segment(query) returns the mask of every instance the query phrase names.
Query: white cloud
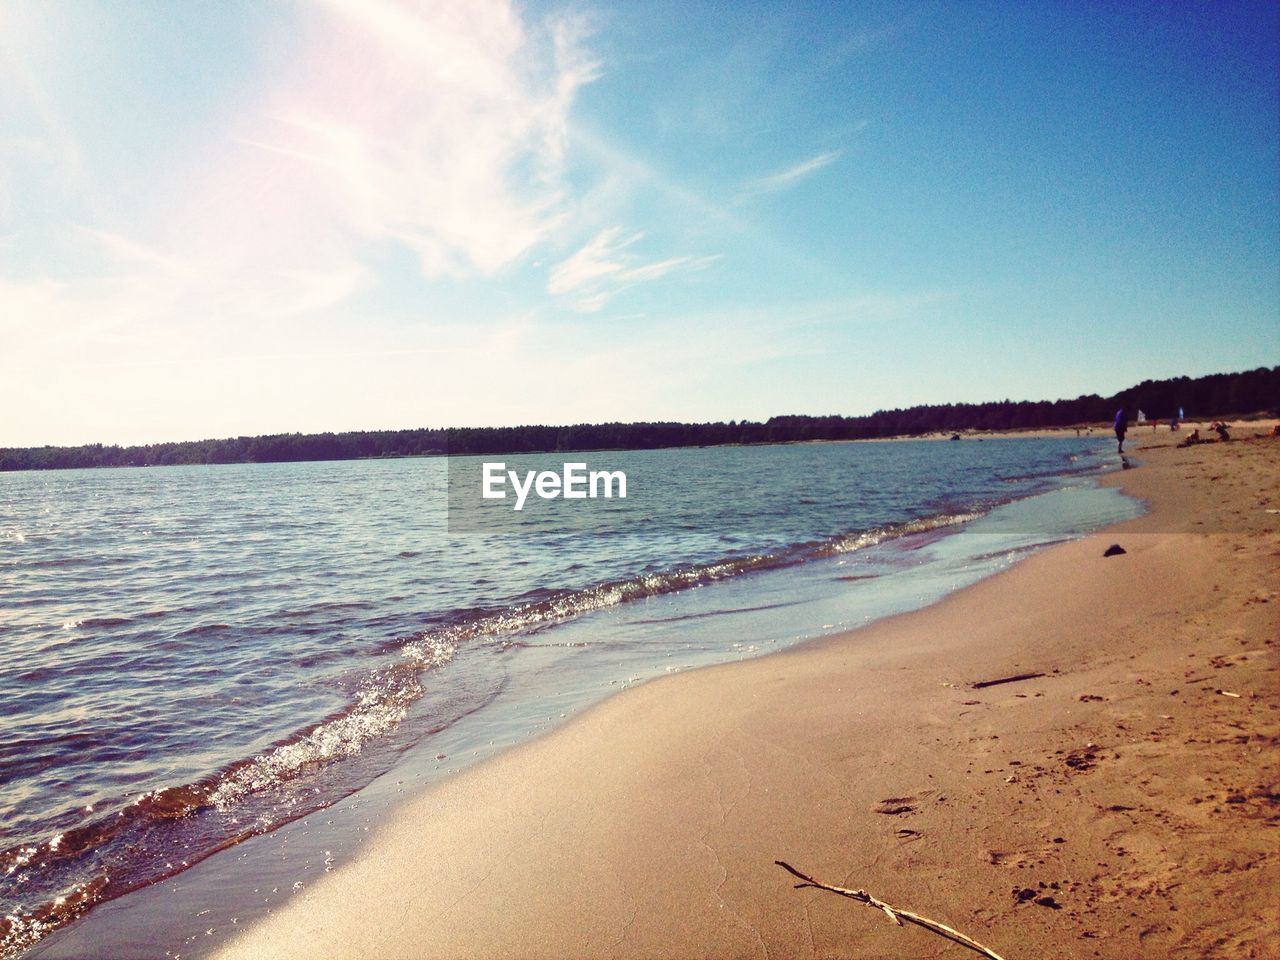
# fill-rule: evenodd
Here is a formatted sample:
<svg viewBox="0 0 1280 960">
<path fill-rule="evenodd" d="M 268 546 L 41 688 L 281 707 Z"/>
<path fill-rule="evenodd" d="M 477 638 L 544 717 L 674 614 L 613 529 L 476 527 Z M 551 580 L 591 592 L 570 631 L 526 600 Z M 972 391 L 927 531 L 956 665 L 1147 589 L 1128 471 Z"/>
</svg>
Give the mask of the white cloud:
<svg viewBox="0 0 1280 960">
<path fill-rule="evenodd" d="M 573 16 L 527 24 L 509 0 L 325 0 L 297 7 L 290 57 L 273 59 L 237 105 L 211 119 L 185 157 L 172 143 L 153 156 L 144 151 L 134 158 L 152 207 L 111 202 L 87 208 L 45 209 L 9 240 L 25 244 L 26 261 L 0 264 L 0 307 L 23 336 L 14 349 L 41 361 L 70 345 L 129 338 L 160 354 L 194 336 L 216 338 L 230 350 L 283 320 L 323 315 L 379 282 L 395 245 L 410 249 L 426 277 L 492 275 L 516 263 L 564 222 L 563 182 L 570 113 L 578 90 L 598 75 L 599 65 L 584 49 L 585 26 Z M 49 179 L 79 165 L 82 151 L 51 108 L 40 78 L 74 69 L 73 49 L 50 46 L 36 63 L 0 46 L 0 76 L 19 79 L 0 100 L 23 106 L 26 127 L 0 136 L 0 160 L 33 143 L 64 158 Z"/>
<path fill-rule="evenodd" d="M 782 190 L 839 159 L 843 153 L 839 149 L 821 153 L 811 158 L 793 165 L 781 171 L 754 181 L 748 186 L 747 193 L 767 193 Z"/>
<path fill-rule="evenodd" d="M 578 251 L 551 270 L 548 283 L 548 293 L 559 296 L 569 296 L 573 307 L 582 312 L 593 312 L 602 308 L 613 295 L 629 286 L 658 279 L 678 269 L 699 269 L 716 260 L 716 256 L 681 256 L 645 263 L 628 253 L 628 249 L 643 237 L 643 233 L 624 234 L 620 227 L 610 227 L 600 232 Z"/>
<path fill-rule="evenodd" d="M 408 0 L 324 0 L 318 39 L 271 101 L 272 122 L 243 139 L 302 165 L 315 180 L 317 199 L 338 223 L 366 240 L 395 240 L 414 250 L 426 275 L 491 275 L 516 262 L 561 223 L 564 191 L 561 183 L 569 116 L 577 91 L 598 76 L 599 64 L 582 48 L 583 27 L 571 18 L 526 27 L 510 3 L 499 0 L 412 2 Z"/>
<path fill-rule="evenodd" d="M 548 284 L 548 291 L 553 294 L 560 295 L 574 291 L 591 282 L 623 272 L 624 267 L 619 258 L 625 249 L 642 237 L 638 233 L 623 237 L 621 228 L 613 227 L 602 231 L 576 253 L 552 269 Z"/>
</svg>

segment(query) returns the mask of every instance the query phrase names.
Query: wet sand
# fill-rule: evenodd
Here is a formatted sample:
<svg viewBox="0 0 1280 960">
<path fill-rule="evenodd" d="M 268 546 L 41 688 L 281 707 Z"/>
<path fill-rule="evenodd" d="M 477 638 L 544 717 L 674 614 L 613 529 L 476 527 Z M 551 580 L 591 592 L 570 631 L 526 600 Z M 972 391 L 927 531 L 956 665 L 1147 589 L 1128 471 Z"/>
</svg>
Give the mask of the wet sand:
<svg viewBox="0 0 1280 960">
<path fill-rule="evenodd" d="M 555 733 L 490 761 L 407 802 L 358 855 L 223 948 L 221 957 L 621 957 L 754 956 L 959 957 L 976 955 L 918 927 L 894 927 L 880 911 L 824 891 L 797 888 L 774 860 L 949 924 L 1007 957 L 1275 957 L 1280 917 L 1280 675 L 1277 671 L 1280 441 L 1246 440 L 1175 450 L 1176 434 L 1132 432 L 1127 447 L 1144 465 L 1108 478 L 1151 504 L 1148 515 L 1082 540 L 1052 548 L 929 608 L 766 658 L 667 677 L 612 698 Z M 977 689 L 973 683 L 1022 673 L 1044 676 Z M 1112 542 L 1127 552 L 1103 557 Z"/>
</svg>

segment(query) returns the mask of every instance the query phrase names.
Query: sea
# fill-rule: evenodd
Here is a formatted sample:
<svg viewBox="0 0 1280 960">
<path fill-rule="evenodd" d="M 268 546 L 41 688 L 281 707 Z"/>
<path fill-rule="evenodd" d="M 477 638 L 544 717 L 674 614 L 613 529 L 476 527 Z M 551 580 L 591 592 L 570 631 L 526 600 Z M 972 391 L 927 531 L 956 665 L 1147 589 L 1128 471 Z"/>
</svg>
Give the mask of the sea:
<svg viewBox="0 0 1280 960">
<path fill-rule="evenodd" d="M 605 697 L 666 674 L 760 655 L 919 607 L 1007 567 L 1030 552 L 1136 515 L 1142 507 L 1096 479 L 1121 464 L 1104 437 L 799 444 L 492 457 L 514 471 L 557 469 L 568 459 L 627 475 L 628 495 L 509 510 L 494 523 L 472 524 L 449 502 L 450 477 L 481 472 L 482 458 L 453 457 L 0 473 L 0 958 L 83 950 L 111 932 L 77 940 L 99 915 L 134 915 L 113 934 L 147 928 L 138 955 L 196 956 L 348 857 L 398 798 L 553 729 Z M 202 868 L 220 877 L 216 899 L 194 882 Z"/>
</svg>

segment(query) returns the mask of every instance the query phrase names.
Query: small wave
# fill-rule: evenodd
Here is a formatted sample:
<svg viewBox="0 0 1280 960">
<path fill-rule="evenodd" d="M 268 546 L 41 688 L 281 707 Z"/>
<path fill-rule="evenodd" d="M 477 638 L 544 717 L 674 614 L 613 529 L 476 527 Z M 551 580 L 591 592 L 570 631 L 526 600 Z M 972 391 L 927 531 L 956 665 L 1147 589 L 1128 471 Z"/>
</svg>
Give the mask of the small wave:
<svg viewBox="0 0 1280 960">
<path fill-rule="evenodd" d="M 207 633 L 218 632 L 231 629 L 230 625 L 223 623 L 212 623 L 199 625 L 180 632 L 177 636 L 180 637 L 197 636 L 202 635 Z"/>
<path fill-rule="evenodd" d="M 56 557 L 52 558 L 36 559 L 26 561 L 25 567 L 38 569 L 43 568 L 58 568 L 85 564 L 91 562 L 91 558 L 87 557 Z"/>
<path fill-rule="evenodd" d="M 371 601 L 334 601 L 318 603 L 294 610 L 285 610 L 278 615 L 286 620 L 291 621 L 308 618 L 324 613 L 339 613 L 344 611 L 373 609 L 376 605 Z"/>
<path fill-rule="evenodd" d="M 891 540 L 942 530 L 948 527 L 958 526 L 979 518 L 984 514 L 980 511 L 966 511 L 957 513 L 945 513 L 916 519 L 834 538 L 829 547 L 819 549 L 818 555 L 837 555 L 867 548 Z"/>
<path fill-rule="evenodd" d="M 681 622 L 691 620 L 751 612 L 756 612 L 789 607 L 797 605 L 797 601 L 790 601 L 756 606 L 736 607 L 680 615 L 662 618 L 638 619 L 630 622 L 646 625 Z"/>
<path fill-rule="evenodd" d="M 84 628 L 92 628 L 111 627 L 125 625 L 129 624 L 133 622 L 133 618 L 129 617 L 115 617 L 108 616 L 104 617 L 93 617 L 82 619 L 77 622 L 78 626 Z"/>
<path fill-rule="evenodd" d="M 208 796 L 208 801 L 219 810 L 227 811 L 246 795 L 279 786 L 316 767 L 337 759 L 356 755 L 367 742 L 399 724 L 407 714 L 410 705 L 423 694 L 418 675 L 421 671 L 441 666 L 452 659 L 458 645 L 446 636 L 425 635 L 413 639 L 401 649 L 405 662 L 372 674 L 362 685 L 351 705 L 339 713 L 287 740 L 269 751 L 233 767 L 220 777 Z"/>
<path fill-rule="evenodd" d="M 107 566 L 116 566 L 133 562 L 130 558 L 119 556 L 100 556 L 89 555 L 70 557 L 52 557 L 27 560 L 20 563 L 23 567 L 35 569 L 69 567 L 74 566 L 91 565 L 96 568 Z"/>
<path fill-rule="evenodd" d="M 150 829 L 157 820 L 181 818 L 204 805 L 202 787 L 198 784 L 168 788 L 141 795 L 124 808 L 79 827 L 65 830 L 40 843 L 20 845 L 0 852 L 0 876 L 10 878 L 17 874 L 16 883 L 26 882 L 34 869 L 42 876 L 55 876 L 58 864 L 96 858 L 96 866 L 90 878 L 67 888 L 30 911 L 13 911 L 0 918 L 0 957 L 15 957 L 58 927 L 74 919 L 102 898 L 111 879 L 98 853 L 121 840 Z M 111 896 L 118 896 L 160 877 L 150 877 L 113 885 Z M 208 856 L 212 849 L 197 857 Z"/>
<path fill-rule="evenodd" d="M 49 903 L 31 913 L 20 915 L 7 915 L 0 918 L 0 957 L 16 957 L 33 946 L 54 929 L 74 918 L 100 899 L 102 890 L 108 883 L 107 875 L 103 874 L 75 886 Z"/>
<path fill-rule="evenodd" d="M 1037 541 L 1033 543 L 1021 544 L 1004 547 L 996 550 L 977 553 L 967 558 L 970 563 L 980 563 L 993 560 L 1010 559 L 1021 555 L 1038 551 L 1046 547 L 1068 542 L 1070 538 L 1062 537 L 1056 537 Z"/>
<path fill-rule="evenodd" d="M 1080 464 L 1073 459 L 1070 467 L 1026 473 L 1007 474 L 997 477 L 998 481 L 1005 484 L 1021 484 L 1031 481 L 1045 481 L 1100 473 L 1103 469 L 1103 465 L 1090 462 Z"/>
<path fill-rule="evenodd" d="M 976 511 L 935 515 L 866 530 L 855 531 L 822 540 L 799 542 L 770 553 L 755 553 L 672 569 L 648 571 L 627 579 L 606 582 L 576 591 L 539 588 L 526 592 L 515 605 L 488 611 L 473 609 L 455 612 L 454 623 L 423 633 L 403 645 L 400 652 L 411 659 L 422 655 L 425 662 L 433 662 L 441 650 L 449 650 L 449 657 L 463 643 L 483 638 L 495 638 L 531 631 L 625 603 L 668 594 L 751 573 L 781 568 L 861 550 L 881 543 L 961 525 L 983 515 Z"/>
</svg>

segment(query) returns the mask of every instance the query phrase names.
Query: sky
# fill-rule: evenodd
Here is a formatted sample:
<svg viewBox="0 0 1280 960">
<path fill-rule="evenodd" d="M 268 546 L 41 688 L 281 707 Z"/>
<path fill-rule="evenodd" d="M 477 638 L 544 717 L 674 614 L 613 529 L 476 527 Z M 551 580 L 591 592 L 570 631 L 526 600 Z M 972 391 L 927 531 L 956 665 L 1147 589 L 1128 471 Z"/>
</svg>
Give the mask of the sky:
<svg viewBox="0 0 1280 960">
<path fill-rule="evenodd" d="M 1142 380 L 1280 364 L 1280 8 L 1271 3 L 698 3 L 513 3 L 506 0 L 204 0 L 1 0 L 0 5 L 0 446 L 148 442 L 281 432 L 598 421 L 763 419 L 776 414 L 859 414 L 911 404 L 1105 395 Z"/>
</svg>

